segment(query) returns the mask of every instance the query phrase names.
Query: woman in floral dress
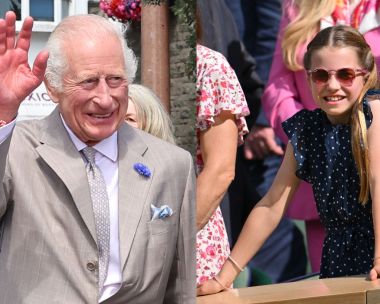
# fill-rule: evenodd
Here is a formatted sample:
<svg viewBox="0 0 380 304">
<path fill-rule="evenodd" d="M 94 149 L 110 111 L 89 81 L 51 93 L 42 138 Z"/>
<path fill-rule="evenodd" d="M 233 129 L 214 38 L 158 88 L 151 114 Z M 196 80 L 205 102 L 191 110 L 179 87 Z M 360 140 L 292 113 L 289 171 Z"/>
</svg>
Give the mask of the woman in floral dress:
<svg viewBox="0 0 380 304">
<path fill-rule="evenodd" d="M 234 177 L 236 152 L 237 146 L 242 143 L 244 134 L 248 132 L 244 116 L 249 115 L 248 107 L 242 90 L 235 74 L 225 58 L 219 53 L 198 44 L 197 49 L 196 114 L 197 146 L 197 227 L 198 231 L 196 255 L 197 263 L 197 285 L 216 276 L 229 255 L 230 250 L 225 226 L 219 205 Z"/>
</svg>

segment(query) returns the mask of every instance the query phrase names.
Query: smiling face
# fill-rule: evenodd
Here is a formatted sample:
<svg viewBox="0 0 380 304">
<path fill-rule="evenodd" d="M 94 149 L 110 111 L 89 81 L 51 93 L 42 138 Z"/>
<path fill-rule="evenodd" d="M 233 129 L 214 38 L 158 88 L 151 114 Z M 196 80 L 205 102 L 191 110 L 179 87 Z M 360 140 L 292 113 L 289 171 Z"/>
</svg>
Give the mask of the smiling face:
<svg viewBox="0 0 380 304">
<path fill-rule="evenodd" d="M 308 75 L 308 79 L 315 102 L 326 114 L 331 123 L 336 124 L 346 124 L 349 122 L 351 111 L 360 94 L 365 82 L 365 76 L 361 75 L 353 79 L 352 85 L 349 86 L 341 84 L 336 77 L 336 75 L 331 75 L 328 81 L 323 84 L 315 84 Z M 343 68 L 360 69 L 364 68 L 360 63 L 355 48 L 349 47 L 324 47 L 315 51 L 312 56 L 310 70 L 320 69 L 324 69 L 328 71 L 335 71 Z"/>
<path fill-rule="evenodd" d="M 74 38 L 69 41 L 64 41 L 63 46 L 67 53 L 67 57 L 68 67 L 63 76 L 63 90 L 59 91 L 49 88 L 49 92 L 53 100 L 58 102 L 60 111 L 66 123 L 78 138 L 88 145 L 93 145 L 110 136 L 116 131 L 124 120 L 128 103 L 128 84 L 126 78 L 124 67 L 124 59 L 120 42 L 116 36 L 106 38 L 102 37 L 92 40 L 88 39 Z"/>
</svg>

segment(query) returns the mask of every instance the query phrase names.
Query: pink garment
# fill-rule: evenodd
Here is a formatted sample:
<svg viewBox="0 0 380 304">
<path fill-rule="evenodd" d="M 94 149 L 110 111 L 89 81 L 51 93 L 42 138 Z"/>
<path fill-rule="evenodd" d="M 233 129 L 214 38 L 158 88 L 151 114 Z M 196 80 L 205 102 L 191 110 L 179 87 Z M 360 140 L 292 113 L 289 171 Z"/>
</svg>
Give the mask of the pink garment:
<svg viewBox="0 0 380 304">
<path fill-rule="evenodd" d="M 249 115 L 248 107 L 242 90 L 238 81 L 235 73 L 228 63 L 224 56 L 219 53 L 200 45 L 197 45 L 197 70 L 196 93 L 196 119 L 197 141 L 197 168 L 198 174 L 202 169 L 204 165 L 200 148 L 200 132 L 209 128 L 213 125 L 215 117 L 225 110 L 230 111 L 235 115 L 238 128 L 239 143 L 243 143 L 243 135 L 248 132 L 247 125 L 244 116 Z M 206 280 L 211 279 L 217 275 L 221 269 L 230 252 L 227 234 L 222 214 L 219 207 L 217 209 L 203 229 L 197 233 L 196 256 L 196 277 L 197 286 Z"/>
<path fill-rule="evenodd" d="M 304 108 L 310 110 L 315 109 L 316 107 L 307 82 L 306 72 L 302 70 L 294 72 L 289 70 L 285 65 L 282 58 L 282 50 L 281 45 L 285 28 L 297 16 L 297 9 L 291 5 L 292 1 L 284 1 L 285 9 L 280 25 L 280 29 L 267 86 L 265 90 L 262 98 L 264 110 L 272 127 L 283 143 L 287 144 L 288 140 L 281 126 L 281 123 L 292 116 L 300 110 Z M 293 200 L 288 209 L 288 215 L 292 218 L 304 220 L 318 219 L 319 217 L 316 208 L 311 186 L 303 181 L 294 196 Z M 371 48 L 376 60 L 377 66 L 380 67 L 380 27 L 377 27 L 363 34 Z M 307 43 L 301 45 L 297 53 L 298 62 L 302 62 L 303 56 L 306 50 Z"/>
</svg>

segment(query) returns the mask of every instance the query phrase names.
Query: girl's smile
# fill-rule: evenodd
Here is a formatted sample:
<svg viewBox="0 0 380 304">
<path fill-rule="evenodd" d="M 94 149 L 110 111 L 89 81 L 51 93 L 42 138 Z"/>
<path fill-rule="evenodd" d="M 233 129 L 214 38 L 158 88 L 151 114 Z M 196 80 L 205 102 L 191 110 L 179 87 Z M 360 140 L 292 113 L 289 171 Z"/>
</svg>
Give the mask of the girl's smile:
<svg viewBox="0 0 380 304">
<path fill-rule="evenodd" d="M 309 83 L 312 91 L 313 96 L 317 104 L 326 114 L 331 123 L 336 124 L 348 124 L 352 109 L 359 96 L 364 84 L 364 78 L 363 74 L 358 75 L 352 80 L 352 84 L 344 84 L 335 73 L 332 73 L 325 83 L 317 83 L 313 81 L 310 74 L 308 76 Z M 354 70 L 358 70 L 362 69 L 355 49 L 350 47 L 324 47 L 314 53 L 311 61 L 312 65 L 310 70 L 323 69 L 329 71 L 337 71 L 348 68 Z"/>
</svg>

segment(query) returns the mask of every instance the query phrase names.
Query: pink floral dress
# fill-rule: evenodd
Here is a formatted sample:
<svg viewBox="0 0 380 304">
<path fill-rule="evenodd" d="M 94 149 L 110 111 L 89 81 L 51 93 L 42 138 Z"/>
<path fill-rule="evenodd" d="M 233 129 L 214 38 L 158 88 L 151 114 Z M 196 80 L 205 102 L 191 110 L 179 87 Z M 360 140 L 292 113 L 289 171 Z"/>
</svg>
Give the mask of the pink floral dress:
<svg viewBox="0 0 380 304">
<path fill-rule="evenodd" d="M 213 125 L 215 116 L 219 115 L 221 111 L 228 110 L 235 114 L 236 122 L 238 128 L 239 144 L 243 143 L 243 135 L 248 132 L 247 125 L 244 116 L 250 115 L 246 100 L 235 73 L 223 55 L 219 53 L 200 45 L 197 45 L 197 55 L 196 112 L 197 146 L 196 156 L 197 158 L 197 167 L 198 175 L 204 165 L 199 144 L 200 144 L 200 132 L 209 128 Z M 196 263 L 197 285 L 217 275 L 222 267 L 230 252 L 229 244 L 225 226 L 219 206 L 202 230 L 198 232 L 197 236 L 196 255 Z"/>
</svg>

